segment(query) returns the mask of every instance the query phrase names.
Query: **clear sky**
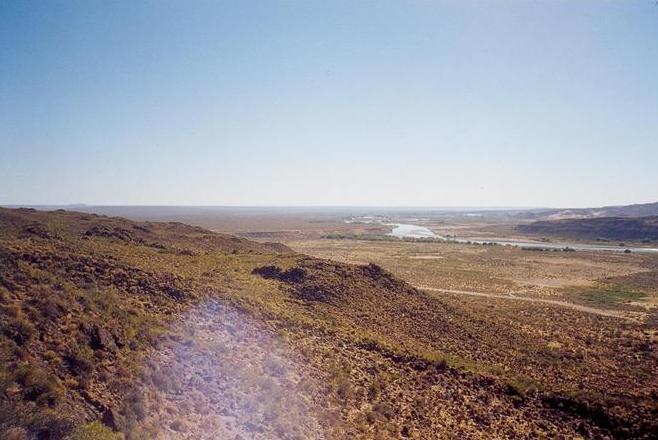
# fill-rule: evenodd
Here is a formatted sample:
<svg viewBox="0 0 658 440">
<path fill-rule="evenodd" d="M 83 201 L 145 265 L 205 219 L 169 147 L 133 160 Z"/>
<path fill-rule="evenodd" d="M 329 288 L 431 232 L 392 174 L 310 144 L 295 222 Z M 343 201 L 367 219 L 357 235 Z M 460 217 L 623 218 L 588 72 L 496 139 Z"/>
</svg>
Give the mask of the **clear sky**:
<svg viewBox="0 0 658 440">
<path fill-rule="evenodd" d="M 0 204 L 36 204 L 357 205 L 492 206 L 589 206 L 658 201 L 658 6 L 655 1 L 306 1 L 34 1 L 0 0 Z"/>
</svg>

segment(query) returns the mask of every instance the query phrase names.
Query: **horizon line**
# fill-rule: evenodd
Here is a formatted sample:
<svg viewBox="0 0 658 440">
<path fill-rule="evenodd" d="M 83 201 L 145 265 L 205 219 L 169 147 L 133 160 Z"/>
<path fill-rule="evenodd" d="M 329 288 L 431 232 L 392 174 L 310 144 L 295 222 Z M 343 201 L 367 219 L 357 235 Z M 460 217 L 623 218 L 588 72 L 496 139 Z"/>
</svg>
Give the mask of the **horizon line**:
<svg viewBox="0 0 658 440">
<path fill-rule="evenodd" d="M 9 208 L 53 208 L 57 209 L 70 208 L 239 208 L 252 209 L 277 208 L 281 209 L 288 208 L 298 209 L 302 208 L 313 209 L 354 209 L 358 208 L 379 209 L 419 209 L 442 210 L 525 210 L 580 209 L 597 209 L 607 207 L 616 207 L 649 204 L 658 202 L 645 202 L 643 203 L 634 203 L 609 205 L 576 207 L 534 206 L 523 206 L 505 205 L 501 206 L 491 205 L 370 205 L 294 205 L 271 205 L 247 204 L 243 205 L 231 204 L 116 204 L 89 204 L 85 203 L 51 204 L 26 204 L 18 203 L 0 204 L 0 207 Z"/>
</svg>

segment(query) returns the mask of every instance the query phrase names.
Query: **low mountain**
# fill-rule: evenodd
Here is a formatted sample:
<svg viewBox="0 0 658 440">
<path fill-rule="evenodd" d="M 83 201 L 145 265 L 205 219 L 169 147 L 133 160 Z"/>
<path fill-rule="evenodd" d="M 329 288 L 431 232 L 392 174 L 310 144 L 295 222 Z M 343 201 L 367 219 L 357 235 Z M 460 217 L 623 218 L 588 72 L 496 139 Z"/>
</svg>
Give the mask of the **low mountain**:
<svg viewBox="0 0 658 440">
<path fill-rule="evenodd" d="M 596 208 L 541 209 L 526 211 L 515 216 L 518 218 L 544 220 L 554 220 L 576 218 L 591 218 L 614 217 L 637 217 L 658 216 L 658 202 L 652 203 L 636 204 L 617 206 L 608 206 Z"/>
<path fill-rule="evenodd" d="M 528 224 L 517 225 L 519 231 L 530 234 L 592 240 L 598 239 L 609 240 L 651 241 L 658 241 L 658 216 L 636 217 L 638 218 L 614 217 L 589 218 L 575 219 L 566 219 L 543 221 L 538 221 Z"/>
</svg>

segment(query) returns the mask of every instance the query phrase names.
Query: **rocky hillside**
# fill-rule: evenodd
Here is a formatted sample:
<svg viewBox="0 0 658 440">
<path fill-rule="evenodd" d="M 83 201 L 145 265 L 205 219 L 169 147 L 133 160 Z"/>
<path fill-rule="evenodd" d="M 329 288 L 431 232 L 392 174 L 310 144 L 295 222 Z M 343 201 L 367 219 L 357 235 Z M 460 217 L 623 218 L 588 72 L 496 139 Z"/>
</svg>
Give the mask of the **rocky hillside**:
<svg viewBox="0 0 658 440">
<path fill-rule="evenodd" d="M 415 289 L 375 265 L 351 266 L 298 255 L 280 245 L 261 244 L 176 223 L 139 223 L 82 213 L 0 209 L 0 437 L 11 439 L 106 439 L 116 438 L 263 439 L 488 438 L 587 437 L 650 438 L 657 428 L 656 346 L 651 327 L 537 305 L 546 322 L 541 331 L 532 331 L 538 317 L 525 310 L 515 311 L 513 320 L 491 308 L 460 308 Z"/>
<path fill-rule="evenodd" d="M 549 221 L 539 221 L 528 224 L 518 225 L 519 232 L 548 236 L 555 236 L 582 239 L 627 240 L 640 241 L 658 241 L 658 216 L 633 218 L 613 217 L 553 220 Z"/>
</svg>

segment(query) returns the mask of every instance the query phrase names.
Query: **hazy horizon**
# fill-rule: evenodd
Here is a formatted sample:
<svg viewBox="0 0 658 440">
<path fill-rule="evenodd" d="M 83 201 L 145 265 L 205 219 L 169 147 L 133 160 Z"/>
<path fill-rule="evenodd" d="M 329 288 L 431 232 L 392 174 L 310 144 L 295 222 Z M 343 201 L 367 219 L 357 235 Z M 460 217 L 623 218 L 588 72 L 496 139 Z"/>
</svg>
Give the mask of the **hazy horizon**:
<svg viewBox="0 0 658 440">
<path fill-rule="evenodd" d="M 0 0 L 0 360 L 0 439 L 355 439 L 655 438 L 658 427 L 658 0 Z"/>
<path fill-rule="evenodd" d="M 176 204 L 165 205 L 155 204 L 95 204 L 81 203 L 59 204 L 0 204 L 0 207 L 15 208 L 32 208 L 44 210 L 66 209 L 73 210 L 78 209 L 82 210 L 107 209 L 115 209 L 166 208 L 181 209 L 185 208 L 192 209 L 261 210 L 280 210 L 284 209 L 296 211 L 329 211 L 334 210 L 338 211 L 369 210 L 373 213 L 389 210 L 410 211 L 464 212 L 471 211 L 533 211 L 567 209 L 592 209 L 614 207 L 632 206 L 657 203 L 657 202 L 632 203 L 621 205 L 589 206 L 441 206 L 419 205 L 198 205 Z"/>
<path fill-rule="evenodd" d="M 658 200 L 658 11 L 654 1 L 604 2 L 351 2 L 163 2 L 101 2 L 91 1 L 5 2 L 0 5 L 0 61 L 0 205 L 45 205 L 86 203 L 91 205 L 222 206 L 541 207 L 579 208 L 652 202 Z"/>
</svg>

